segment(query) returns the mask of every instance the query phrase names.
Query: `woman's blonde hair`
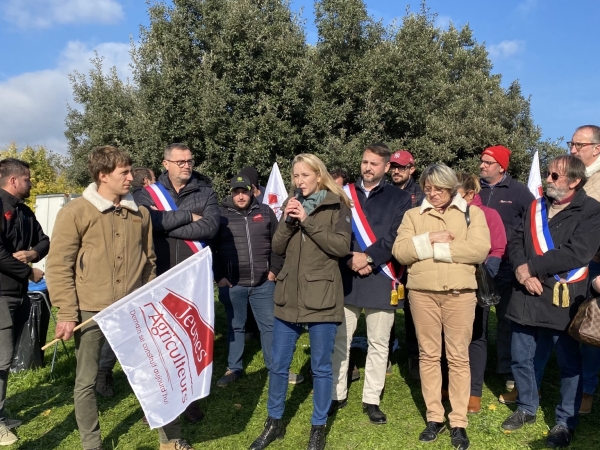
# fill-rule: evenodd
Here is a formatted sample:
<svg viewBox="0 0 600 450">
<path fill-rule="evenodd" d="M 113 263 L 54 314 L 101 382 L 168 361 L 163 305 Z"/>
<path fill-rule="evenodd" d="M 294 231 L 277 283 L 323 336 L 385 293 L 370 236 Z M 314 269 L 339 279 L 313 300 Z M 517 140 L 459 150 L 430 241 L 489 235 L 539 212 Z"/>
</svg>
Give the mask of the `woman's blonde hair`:
<svg viewBox="0 0 600 450">
<path fill-rule="evenodd" d="M 424 191 L 425 187 L 425 183 L 427 181 L 435 187 L 449 190 L 452 197 L 456 194 L 459 183 L 455 172 L 445 164 L 434 164 L 427 167 L 422 173 L 419 180 L 419 184 Z"/>
<path fill-rule="evenodd" d="M 342 201 L 350 208 L 352 208 L 352 204 L 350 200 L 343 189 L 337 184 L 329 173 L 325 165 L 318 157 L 313 154 L 299 154 L 294 159 L 292 163 L 291 176 L 291 186 L 295 187 L 294 180 L 293 167 L 298 163 L 302 163 L 321 178 L 318 184 L 319 190 L 325 189 L 339 196 Z"/>
<path fill-rule="evenodd" d="M 480 178 L 475 175 L 464 173 L 457 173 L 457 179 L 459 184 L 458 188 L 462 188 L 466 193 L 473 190 L 476 195 L 481 191 L 481 187 L 479 179 Z"/>
</svg>

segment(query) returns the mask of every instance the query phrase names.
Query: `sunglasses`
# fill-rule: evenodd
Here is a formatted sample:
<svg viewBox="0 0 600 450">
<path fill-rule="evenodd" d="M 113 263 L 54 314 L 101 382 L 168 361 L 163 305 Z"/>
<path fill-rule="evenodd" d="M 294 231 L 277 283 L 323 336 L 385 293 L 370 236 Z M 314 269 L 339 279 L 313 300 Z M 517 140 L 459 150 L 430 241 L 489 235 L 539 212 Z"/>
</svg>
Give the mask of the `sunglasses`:
<svg viewBox="0 0 600 450">
<path fill-rule="evenodd" d="M 556 182 L 559 178 L 566 177 L 566 175 L 561 175 L 555 172 L 547 172 L 547 174 L 546 178 L 550 177 L 552 180 L 552 181 Z"/>
</svg>

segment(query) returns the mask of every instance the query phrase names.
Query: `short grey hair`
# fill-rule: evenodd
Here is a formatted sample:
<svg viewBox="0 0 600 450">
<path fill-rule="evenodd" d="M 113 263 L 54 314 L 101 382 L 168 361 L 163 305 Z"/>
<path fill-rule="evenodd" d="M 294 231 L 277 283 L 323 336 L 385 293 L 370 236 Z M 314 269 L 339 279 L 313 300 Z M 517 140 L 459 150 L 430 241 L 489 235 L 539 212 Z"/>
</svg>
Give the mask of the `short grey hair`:
<svg viewBox="0 0 600 450">
<path fill-rule="evenodd" d="M 571 183 L 580 180 L 575 189 L 578 190 L 584 186 L 587 181 L 587 177 L 585 164 L 578 158 L 571 155 L 561 155 L 556 157 L 548 163 L 548 168 L 554 166 L 563 171 L 569 183 Z"/>
<path fill-rule="evenodd" d="M 423 190 L 425 189 L 425 183 L 428 182 L 435 187 L 449 190 L 452 196 L 456 194 L 459 183 L 455 172 L 451 168 L 444 164 L 433 164 L 424 169 L 420 177 L 419 182 L 420 185 Z"/>
<path fill-rule="evenodd" d="M 188 150 L 192 151 L 191 150 L 188 146 L 182 143 L 172 143 L 165 148 L 164 153 L 164 160 L 168 160 L 171 156 L 171 151 L 174 150 L 184 150 L 182 151 Z"/>
<path fill-rule="evenodd" d="M 579 127 L 574 131 L 576 132 L 585 129 L 589 129 L 592 133 L 592 140 L 596 143 L 600 143 L 600 127 L 595 125 L 584 125 Z"/>
</svg>

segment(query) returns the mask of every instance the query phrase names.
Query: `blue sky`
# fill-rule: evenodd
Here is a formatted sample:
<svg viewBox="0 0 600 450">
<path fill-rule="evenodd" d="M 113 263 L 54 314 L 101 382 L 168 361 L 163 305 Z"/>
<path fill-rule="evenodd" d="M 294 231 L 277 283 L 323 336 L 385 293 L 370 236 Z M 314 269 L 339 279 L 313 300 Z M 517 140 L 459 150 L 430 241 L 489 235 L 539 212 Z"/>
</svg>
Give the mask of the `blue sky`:
<svg viewBox="0 0 600 450">
<path fill-rule="evenodd" d="M 68 74 L 76 70 L 87 73 L 90 59 L 96 50 L 105 58 L 106 66 L 115 65 L 122 78 L 129 76 L 129 41 L 138 39 L 140 26 L 148 23 L 144 0 L 0 0 L 0 83 L 0 148 L 14 141 L 20 146 L 43 144 L 57 152 L 66 153 L 66 140 L 63 135 L 67 103 L 75 106 L 72 100 Z M 505 0 L 501 2 L 488 0 L 429 0 L 426 5 L 438 15 L 437 22 L 440 27 L 447 27 L 450 22 L 459 27 L 469 24 L 478 42 L 485 43 L 494 66 L 493 72 L 502 74 L 504 87 L 517 78 L 520 82 L 524 96 L 530 96 L 534 121 L 542 128 L 543 136 L 553 140 L 563 137 L 569 139 L 575 127 L 586 123 L 600 124 L 600 61 L 598 54 L 597 22 L 600 17 L 600 0 L 579 0 L 571 2 L 556 0 Z M 421 1 L 395 0 L 365 0 L 369 13 L 386 24 L 403 17 L 407 6 L 417 12 Z M 309 43 L 316 40 L 312 0 L 292 0 L 292 9 L 299 11 L 302 7 Z"/>
</svg>

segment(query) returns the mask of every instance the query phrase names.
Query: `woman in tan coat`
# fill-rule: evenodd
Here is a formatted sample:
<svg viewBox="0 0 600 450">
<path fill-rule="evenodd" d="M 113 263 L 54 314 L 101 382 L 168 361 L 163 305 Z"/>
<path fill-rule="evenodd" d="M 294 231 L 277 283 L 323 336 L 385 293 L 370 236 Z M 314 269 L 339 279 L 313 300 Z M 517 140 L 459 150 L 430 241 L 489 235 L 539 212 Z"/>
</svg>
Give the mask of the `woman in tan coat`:
<svg viewBox="0 0 600 450">
<path fill-rule="evenodd" d="M 408 267 L 408 280 L 409 300 L 419 345 L 422 392 L 427 408 L 427 427 L 419 436 L 421 442 L 431 442 L 437 440 L 437 435 L 445 430 L 444 419 L 444 408 L 441 401 L 441 388 L 442 380 L 440 364 L 443 332 L 449 368 L 449 395 L 452 408 L 449 417 L 452 447 L 462 450 L 469 448 L 469 442 L 465 429 L 467 425 L 467 408 L 470 392 L 469 346 L 471 338 L 476 302 L 475 265 L 484 261 L 490 249 L 490 236 L 484 213 L 475 206 L 470 206 L 470 226 L 466 221 L 467 202 L 457 193 L 458 180 L 454 172 L 442 163 L 426 167 L 420 178 L 420 184 L 426 196 L 420 208 L 413 208 L 405 214 L 392 251 L 395 258 Z"/>
<path fill-rule="evenodd" d="M 263 432 L 250 446 L 250 450 L 262 450 L 274 440 L 283 438 L 285 430 L 282 419 L 288 385 L 289 371 L 297 340 L 305 326 L 308 330 L 311 348 L 311 367 L 313 374 L 313 410 L 308 450 L 322 450 L 325 445 L 325 427 L 331 399 L 332 383 L 332 357 L 337 326 L 342 322 L 344 295 L 338 260 L 349 253 L 352 229 L 351 222 L 350 200 L 329 174 L 322 161 L 312 154 L 302 154 L 295 157 L 292 166 L 292 185 L 303 192 L 299 197 L 291 197 L 283 204 L 284 214 L 273 238 L 272 249 L 276 254 L 285 255 L 285 263 L 278 275 L 274 296 L 275 301 L 272 355 L 274 367 L 270 370 L 267 408 L 268 415 Z"/>
</svg>

